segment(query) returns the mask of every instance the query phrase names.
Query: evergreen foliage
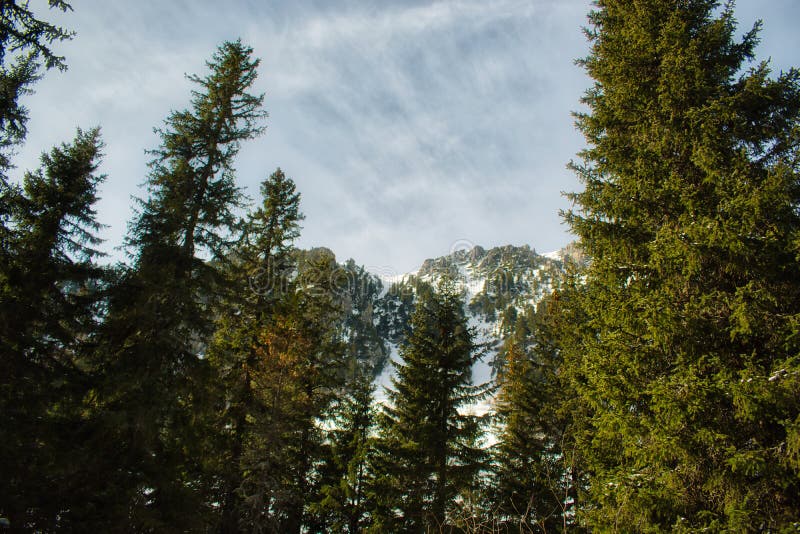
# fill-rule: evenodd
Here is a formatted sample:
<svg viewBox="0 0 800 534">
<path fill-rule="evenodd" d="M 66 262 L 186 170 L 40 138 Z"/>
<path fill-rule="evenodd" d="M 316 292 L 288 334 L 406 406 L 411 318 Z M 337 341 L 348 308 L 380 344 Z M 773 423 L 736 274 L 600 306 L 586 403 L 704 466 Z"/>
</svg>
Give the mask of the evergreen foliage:
<svg viewBox="0 0 800 534">
<path fill-rule="evenodd" d="M 85 359 L 96 324 L 102 270 L 94 263 L 99 254 L 93 247 L 100 243 L 95 233 L 99 228 L 93 207 L 97 199 L 97 189 L 104 177 L 97 174 L 102 144 L 98 128 L 85 132 L 79 130 L 73 142 L 56 148 L 41 157 L 41 169 L 25 175 L 20 193 L 15 199 L 11 222 L 14 233 L 7 245 L 8 256 L 2 266 L 0 297 L 0 410 L 3 415 L 3 438 L 0 442 L 0 455 L 3 459 L 0 480 L 0 515 L 27 529 L 46 530 L 68 525 L 79 516 L 87 480 L 81 471 L 90 454 L 81 449 L 81 434 L 86 424 L 81 404 L 89 383 Z"/>
<path fill-rule="evenodd" d="M 582 399 L 593 412 L 581 441 L 592 483 L 583 515 L 587 525 L 599 530 L 778 530 L 797 523 L 800 492 L 797 457 L 800 378 L 798 332 L 800 281 L 798 246 L 798 118 L 800 114 L 799 73 L 794 69 L 772 78 L 766 62 L 743 71 L 755 52 L 758 24 L 737 41 L 732 5 L 706 0 L 680 2 L 600 0 L 590 17 L 591 54 L 581 63 L 596 82 L 583 99 L 590 111 L 578 115 L 578 125 L 589 143 L 581 164 L 573 165 L 586 188 L 571 196 L 577 206 L 566 218 L 592 260 L 587 275 L 587 330 L 579 337 L 580 360 L 575 379 Z"/>
<path fill-rule="evenodd" d="M 484 467 L 486 452 L 481 448 L 482 427 L 479 417 L 460 411 L 486 393 L 485 386 L 472 386 L 472 364 L 480 357 L 465 318 L 461 294 L 452 278 L 445 275 L 436 290 L 421 291 L 412 318 L 410 334 L 401 349 L 402 363 L 397 364 L 397 377 L 392 380 L 393 388 L 388 391 L 389 405 L 384 407 L 380 420 L 379 454 L 373 464 L 378 476 L 375 493 L 377 501 L 373 527 L 377 531 L 411 532 L 452 528 L 454 499 L 477 487 L 479 471 Z"/>
<path fill-rule="evenodd" d="M 571 361 L 563 359 L 572 353 L 565 349 L 584 323 L 582 289 L 573 265 L 561 278 L 551 294 L 541 301 L 535 309 L 529 308 L 519 315 L 501 352 L 505 361 L 498 378 L 499 390 L 495 403 L 495 411 L 500 424 L 495 450 L 493 479 L 489 491 L 492 512 L 498 525 L 526 532 L 568 531 L 576 529 L 575 515 L 579 492 L 582 488 L 583 478 L 580 468 L 580 457 L 575 444 L 575 428 L 583 416 L 581 404 L 576 400 L 570 374 Z"/>
<path fill-rule="evenodd" d="M 303 217 L 299 210 L 300 196 L 293 181 L 278 168 L 261 186 L 262 202 L 260 207 L 249 214 L 243 225 L 240 240 L 226 260 L 226 269 L 232 289 L 219 306 L 216 330 L 208 350 L 209 358 L 217 381 L 219 412 L 214 427 L 222 440 L 216 445 L 220 455 L 218 463 L 221 490 L 222 519 L 218 529 L 222 532 L 238 532 L 243 518 L 247 514 L 246 503 L 242 496 L 244 454 L 250 442 L 254 423 L 267 409 L 258 398 L 256 375 L 263 371 L 259 356 L 261 337 L 271 324 L 272 316 L 289 294 L 291 282 L 289 276 L 294 264 L 291 255 L 293 242 L 299 234 L 299 224 Z"/>
<path fill-rule="evenodd" d="M 70 39 L 73 34 L 36 17 L 26 2 L 7 1 L 0 4 L 0 271 L 4 272 L 9 269 L 11 241 L 14 237 L 13 211 L 21 193 L 18 187 L 9 181 L 9 173 L 13 166 L 10 159 L 15 148 L 24 142 L 27 132 L 28 111 L 20 102 L 21 97 L 32 92 L 32 86 L 41 76 L 42 60 L 47 68 L 57 67 L 62 70 L 66 69 L 64 58 L 55 54 L 51 43 Z M 66 11 L 72 8 L 62 0 L 51 0 L 50 6 Z"/>
<path fill-rule="evenodd" d="M 56 54 L 52 47 L 53 43 L 73 38 L 74 33 L 36 17 L 26 1 L 9 0 L 0 3 L 0 184 L 3 188 L 2 194 L 6 193 L 5 189 L 8 185 L 6 173 L 11 166 L 9 158 L 9 150 L 24 141 L 27 131 L 28 110 L 20 103 L 20 97 L 30 93 L 32 84 L 40 78 L 42 63 L 46 69 L 57 68 L 65 71 L 66 65 L 64 58 Z M 49 7 L 64 11 L 71 10 L 71 6 L 63 0 L 48 0 Z M 0 215 L 6 216 L 7 212 L 2 211 Z"/>
<path fill-rule="evenodd" d="M 127 245 L 135 261 L 132 269 L 124 271 L 111 296 L 109 314 L 105 322 L 98 356 L 104 381 L 99 392 L 99 414 L 108 426 L 110 450 L 103 454 L 114 465 L 123 466 L 109 482 L 115 493 L 103 508 L 111 514 L 108 521 L 132 529 L 175 529 L 179 524 L 199 530 L 207 521 L 211 503 L 203 451 L 208 400 L 209 365 L 203 357 L 204 344 L 211 329 L 213 304 L 226 283 L 215 260 L 224 260 L 237 221 L 232 211 L 241 204 L 241 194 L 234 182 L 233 160 L 242 142 L 261 133 L 262 97 L 249 94 L 259 61 L 251 58 L 252 51 L 237 41 L 222 44 L 208 64 L 210 72 L 206 77 L 189 76 L 198 88 L 193 92 L 191 109 L 172 113 L 159 133 L 162 143 L 154 155 L 146 185 L 149 193 L 129 229 Z"/>
<path fill-rule="evenodd" d="M 255 401 L 261 408 L 251 419 L 252 431 L 243 452 L 241 494 L 246 506 L 242 524 L 244 529 L 260 532 L 278 532 L 297 533 L 314 520 L 309 509 L 321 489 L 316 463 L 324 454 L 324 432 L 321 423 L 329 418 L 335 397 L 341 394 L 345 366 L 344 347 L 335 328 L 335 318 L 341 313 L 328 286 L 292 287 L 268 321 L 260 330 L 251 382 Z M 323 257 L 313 266 L 320 280 L 330 279 L 335 265 L 330 257 Z"/>
<path fill-rule="evenodd" d="M 528 335 L 524 323 L 527 317 L 522 316 L 518 322 L 512 338 L 506 342 L 505 360 L 496 411 L 503 424 L 499 439 L 496 463 L 495 501 L 498 507 L 497 512 L 502 522 L 532 530 L 540 526 L 544 531 L 555 530 L 562 514 L 563 493 L 559 487 L 563 473 L 560 465 L 561 459 L 553 449 L 559 445 L 558 437 L 549 432 L 551 428 L 543 427 L 553 419 L 553 414 L 545 412 L 555 407 L 548 394 L 558 393 L 555 382 L 555 368 L 547 366 L 547 362 L 535 361 L 530 354 Z"/>
<path fill-rule="evenodd" d="M 20 101 L 46 69 L 67 67 L 52 46 L 73 33 L 38 18 L 24 1 L 0 1 L 0 415 L 0 527 L 22 532 L 319 532 L 796 531 L 800 518 L 800 70 L 772 75 L 767 62 L 753 64 L 759 24 L 738 39 L 732 4 L 709 0 L 597 0 L 589 19 L 590 55 L 579 62 L 595 81 L 576 120 L 589 145 L 574 168 L 583 184 L 565 218 L 581 241 L 558 260 L 546 259 L 528 247 L 476 248 L 431 261 L 384 293 L 382 282 L 351 260 L 340 266 L 329 249 L 297 250 L 302 214 L 296 184 L 279 169 L 261 183 L 261 203 L 239 219 L 246 199 L 236 183 L 234 162 L 242 143 L 263 132 L 263 96 L 252 94 L 259 62 L 240 41 L 222 43 L 194 84 L 189 109 L 170 113 L 163 127 L 125 244 L 132 264 L 101 268 L 95 202 L 104 177 L 98 173 L 103 146 L 98 129 L 78 130 L 74 139 L 41 156 L 41 167 L 13 183 L 11 157 L 26 137 L 27 111 Z M 493 321 L 503 341 L 494 363 L 498 390 L 487 417 L 474 414 L 495 388 L 472 382 L 473 367 L 484 351 L 468 321 L 459 276 L 486 281 L 467 305 L 474 318 Z M 373 379 L 397 342 L 401 353 L 385 406 L 375 406 Z M 483 423 L 496 419 L 495 446 L 488 446 Z M 64 0 L 47 0 L 51 9 L 72 10 Z"/>
<path fill-rule="evenodd" d="M 313 506 L 318 515 L 319 525 L 327 532 L 339 532 L 352 534 L 365 531 L 369 522 L 369 515 L 374 497 L 370 493 L 375 475 L 370 469 L 370 461 L 374 453 L 374 438 L 373 433 L 376 421 L 376 412 L 373 395 L 375 387 L 372 382 L 372 377 L 357 360 L 352 362 L 354 369 L 353 377 L 346 383 L 342 399 L 337 401 L 330 420 L 334 426 L 328 437 L 329 454 L 322 471 L 321 500 Z"/>
</svg>

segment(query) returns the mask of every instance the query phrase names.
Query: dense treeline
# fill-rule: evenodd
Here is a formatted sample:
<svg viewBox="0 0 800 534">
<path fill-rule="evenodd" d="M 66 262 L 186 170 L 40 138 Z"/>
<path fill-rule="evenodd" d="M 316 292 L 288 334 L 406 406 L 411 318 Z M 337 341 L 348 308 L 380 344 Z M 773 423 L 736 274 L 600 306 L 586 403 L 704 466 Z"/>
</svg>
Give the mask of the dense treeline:
<svg viewBox="0 0 800 534">
<path fill-rule="evenodd" d="M 259 63 L 241 41 L 222 43 L 194 82 L 189 108 L 167 116 L 126 241 L 128 263 L 103 264 L 95 212 L 103 147 L 99 128 L 78 129 L 74 139 L 42 154 L 40 168 L 17 177 L 12 153 L 25 140 L 27 111 L 19 100 L 48 69 L 67 67 L 51 47 L 73 35 L 36 17 L 25 2 L 1 2 L 0 56 L 0 529 L 18 532 L 489 532 L 620 531 L 791 532 L 800 528 L 800 93 L 800 74 L 795 69 L 772 77 L 767 62 L 748 68 L 757 43 L 758 25 L 737 40 L 732 5 L 709 0 L 598 0 L 589 20 L 590 54 L 580 62 L 595 81 L 576 120 L 589 145 L 573 166 L 585 189 L 570 195 L 575 207 L 564 214 L 589 261 L 567 262 L 560 277 L 537 304 L 506 315 L 494 384 L 473 384 L 472 366 L 486 351 L 469 325 L 460 285 L 448 272 L 416 287 L 410 323 L 386 403 L 374 401 L 374 369 L 363 353 L 374 339 L 354 344 L 342 325 L 373 319 L 344 309 L 343 291 L 354 291 L 331 255 L 295 250 L 303 218 L 296 184 L 279 169 L 265 179 L 254 207 L 237 185 L 234 161 L 241 144 L 264 131 L 263 96 L 251 93 Z M 473 407 L 486 400 L 494 409 L 482 416 Z M 71 10 L 62 0 L 49 0 L 52 8 Z"/>
</svg>

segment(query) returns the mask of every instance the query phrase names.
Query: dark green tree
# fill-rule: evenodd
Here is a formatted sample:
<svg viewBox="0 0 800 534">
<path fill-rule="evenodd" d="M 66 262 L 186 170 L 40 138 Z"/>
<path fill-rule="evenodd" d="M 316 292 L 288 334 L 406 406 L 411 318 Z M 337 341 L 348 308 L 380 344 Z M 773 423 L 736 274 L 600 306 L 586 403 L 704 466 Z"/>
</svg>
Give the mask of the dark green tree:
<svg viewBox="0 0 800 534">
<path fill-rule="evenodd" d="M 204 353 L 212 329 L 214 304 L 227 288 L 221 267 L 229 252 L 238 222 L 234 212 L 243 197 L 235 184 L 233 164 L 241 143 L 262 132 L 261 120 L 267 115 L 261 108 L 263 97 L 250 94 L 259 61 L 251 57 L 253 51 L 239 41 L 222 43 L 208 64 L 209 75 L 188 77 L 196 85 L 189 109 L 171 113 L 159 133 L 162 145 L 151 153 L 154 157 L 146 183 L 148 194 L 130 226 L 126 244 L 135 262 L 131 269 L 123 269 L 110 300 L 109 312 L 103 328 L 98 368 L 105 380 L 99 389 L 97 410 L 107 425 L 109 450 L 102 456 L 112 471 L 108 477 L 109 493 L 98 507 L 113 529 L 154 530 L 201 529 L 208 522 L 214 493 L 203 448 L 207 442 L 205 415 L 209 413 L 211 371 Z"/>
<path fill-rule="evenodd" d="M 373 395 L 375 387 L 368 363 L 352 359 L 353 377 L 346 383 L 342 398 L 336 400 L 330 423 L 334 426 L 327 439 L 329 450 L 321 469 L 321 481 L 320 500 L 311 507 L 318 517 L 319 526 L 327 531 L 353 534 L 365 531 L 368 524 L 368 513 L 371 508 L 369 494 L 373 479 L 370 462 L 374 447 L 375 408 Z"/>
<path fill-rule="evenodd" d="M 490 510 L 497 518 L 496 525 L 526 532 L 547 532 L 575 530 L 574 517 L 582 478 L 574 439 L 575 421 L 582 412 L 568 373 L 569 361 L 564 361 L 565 348 L 570 339 L 575 339 L 574 331 L 585 323 L 581 303 L 582 287 L 574 273 L 564 273 L 555 282 L 556 288 L 534 307 L 529 307 L 519 315 L 501 350 L 505 363 L 498 375 L 499 391 L 495 401 L 495 410 L 500 424 L 494 460 L 495 464 L 490 490 Z"/>
<path fill-rule="evenodd" d="M 299 209 L 300 197 L 293 180 L 285 175 L 279 167 L 271 176 L 260 185 L 263 204 L 250 218 L 244 236 L 244 242 L 241 248 L 242 259 L 263 270 L 269 277 L 265 280 L 261 279 L 253 280 L 254 284 L 263 281 L 268 283 L 267 287 L 255 288 L 257 294 L 263 295 L 273 289 L 278 292 L 282 289 L 280 285 L 284 282 L 281 276 L 285 274 L 282 266 L 290 261 L 289 255 L 294 248 L 294 242 L 300 235 L 300 223 L 304 218 Z"/>
<path fill-rule="evenodd" d="M 453 528 L 455 519 L 452 515 L 456 497 L 477 487 L 477 476 L 485 462 L 485 451 L 481 448 L 482 426 L 479 417 L 465 411 L 471 403 L 477 402 L 486 392 L 486 387 L 472 385 L 472 365 L 480 356 L 465 317 L 461 293 L 453 279 L 445 273 L 436 290 L 420 290 L 411 322 L 411 332 L 401 348 L 402 363 L 398 363 L 392 389 L 388 391 L 389 404 L 385 406 L 379 421 L 379 453 L 374 463 L 377 479 L 373 490 L 376 501 L 373 528 L 377 531 L 415 532 Z"/>
<path fill-rule="evenodd" d="M 66 70 L 66 64 L 63 57 L 57 55 L 52 48 L 54 42 L 71 39 L 74 34 L 69 31 L 36 17 L 27 2 L 10 0 L 0 3 L 0 177 L 3 187 L 7 186 L 6 173 L 10 166 L 10 149 L 24 141 L 27 131 L 28 110 L 20 103 L 20 97 L 31 92 L 31 85 L 40 78 L 42 65 L 47 69 L 55 68 Z M 64 11 L 71 10 L 71 6 L 63 0 L 48 0 L 49 7 Z"/>
<path fill-rule="evenodd" d="M 291 274 L 297 264 L 292 256 L 293 242 L 299 235 L 299 224 L 303 217 L 299 210 L 300 196 L 293 181 L 279 169 L 261 184 L 262 206 L 250 213 L 243 225 L 241 238 L 227 259 L 226 266 L 232 289 L 221 304 L 215 333 L 208 352 L 220 389 L 220 411 L 216 424 L 218 433 L 223 439 L 218 448 L 221 489 L 222 516 L 219 530 L 223 532 L 239 532 L 241 519 L 247 514 L 247 505 L 240 491 L 244 478 L 243 457 L 253 425 L 265 409 L 255 390 L 254 373 L 258 373 L 263 329 L 271 324 L 273 315 L 287 298 L 292 285 Z"/>
<path fill-rule="evenodd" d="M 580 62 L 595 82 L 583 99 L 589 110 L 576 116 L 589 145 L 576 169 L 585 189 L 571 196 L 577 207 L 565 216 L 591 260 L 587 275 L 587 326 L 574 353 L 576 388 L 592 414 L 580 443 L 592 481 L 582 519 L 596 530 L 662 531 L 667 529 L 728 531 L 779 530 L 797 524 L 800 493 L 798 453 L 800 421 L 800 292 L 798 147 L 800 94 L 796 69 L 771 77 L 766 62 L 744 70 L 753 57 L 759 24 L 737 40 L 732 3 L 702 0 L 676 2 L 599 0 L 589 19 L 590 56 Z"/>
<path fill-rule="evenodd" d="M 97 199 L 97 188 L 104 178 L 97 173 L 102 145 L 98 129 L 85 132 L 79 130 L 72 144 L 65 144 L 41 156 L 41 169 L 26 174 L 12 211 L 13 238 L 8 240 L 0 287 L 0 411 L 3 415 L 3 438 L 0 442 L 0 515 L 9 519 L 13 527 L 22 530 L 49 530 L 69 527 L 79 512 L 87 481 L 82 472 L 90 455 L 81 450 L 81 433 L 87 423 L 81 404 L 89 383 L 85 359 L 96 326 L 102 270 L 94 263 L 100 253 L 95 248 L 100 242 L 96 235 L 99 228 L 93 206 Z"/>
<path fill-rule="evenodd" d="M 320 490 L 319 462 L 325 457 L 325 433 L 323 422 L 330 418 L 335 397 L 341 394 L 346 368 L 345 350 L 338 327 L 341 311 L 336 294 L 335 278 L 338 268 L 332 255 L 323 253 L 304 261 L 298 268 L 299 273 L 288 290 L 276 305 L 266 323 L 255 325 L 257 334 L 253 367 L 249 369 L 254 406 L 248 417 L 248 431 L 241 461 L 242 480 L 238 492 L 245 505 L 240 524 L 243 529 L 258 532 L 298 533 L 313 526 L 314 518 L 310 508 Z"/>
<path fill-rule="evenodd" d="M 57 55 L 51 47 L 54 42 L 71 39 L 73 33 L 37 18 L 26 3 L 10 0 L 0 3 L 0 271 L 4 270 L 3 263 L 8 261 L 10 241 L 14 236 L 11 218 L 15 202 L 20 193 L 18 189 L 9 179 L 9 172 L 13 167 L 11 160 L 14 149 L 24 141 L 27 133 L 28 110 L 20 103 L 20 98 L 32 91 L 32 86 L 41 76 L 42 62 L 47 70 L 54 67 L 63 70 L 67 68 L 63 58 Z M 50 7 L 66 11 L 71 9 L 70 5 L 62 0 L 49 0 Z"/>
<path fill-rule="evenodd" d="M 491 491 L 499 522 L 528 531 L 556 529 L 560 515 L 562 496 L 555 486 L 560 478 L 557 468 L 561 458 L 553 457 L 553 437 L 546 426 L 552 421 L 552 413 L 546 413 L 556 405 L 549 404 L 550 397 L 545 395 L 558 390 L 553 382 L 554 370 L 543 362 L 534 360 L 531 354 L 531 317 L 521 314 L 515 323 L 513 332 L 503 345 L 504 365 L 499 376 L 500 387 L 496 403 L 496 412 L 501 424 L 495 455 L 495 474 Z"/>
</svg>

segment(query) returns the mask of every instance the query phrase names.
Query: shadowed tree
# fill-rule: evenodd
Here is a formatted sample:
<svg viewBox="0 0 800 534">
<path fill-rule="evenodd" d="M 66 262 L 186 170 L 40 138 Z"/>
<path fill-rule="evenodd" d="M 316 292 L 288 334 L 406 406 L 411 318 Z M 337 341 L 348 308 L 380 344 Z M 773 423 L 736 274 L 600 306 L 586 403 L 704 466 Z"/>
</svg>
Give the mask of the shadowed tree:
<svg viewBox="0 0 800 534">
<path fill-rule="evenodd" d="M 374 429 L 376 420 L 373 377 L 366 362 L 355 359 L 352 355 L 353 377 L 346 383 L 342 398 L 336 400 L 331 420 L 334 427 L 329 434 L 327 442 L 329 450 L 320 474 L 322 478 L 319 499 L 313 506 L 318 519 L 318 530 L 353 534 L 366 531 L 369 520 L 368 513 L 372 505 L 369 493 L 375 474 L 370 470 L 370 460 L 374 450 Z"/>
<path fill-rule="evenodd" d="M 29 7 L 28 3 L 9 0 L 0 3 L 0 270 L 4 270 L 3 263 L 8 261 L 8 247 L 13 235 L 11 216 L 19 190 L 10 182 L 8 173 L 12 168 L 11 159 L 15 147 L 23 142 L 27 133 L 28 110 L 19 102 L 21 97 L 32 92 L 32 86 L 41 76 L 42 62 L 46 69 L 55 68 L 66 70 L 64 58 L 57 55 L 51 47 L 54 42 L 71 39 L 73 33 L 38 18 Z M 50 0 L 49 5 L 62 11 L 72 10 L 70 5 L 62 0 Z"/>
<path fill-rule="evenodd" d="M 13 527 L 23 530 L 48 530 L 69 527 L 80 513 L 87 480 L 81 472 L 91 454 L 81 450 L 81 434 L 87 422 L 81 404 L 90 384 L 85 360 L 98 312 L 98 292 L 102 271 L 94 262 L 98 256 L 96 232 L 99 228 L 93 206 L 97 199 L 97 188 L 104 178 L 97 173 L 102 145 L 98 129 L 85 132 L 79 131 L 72 143 L 63 145 L 42 156 L 40 171 L 26 173 L 12 213 L 13 238 L 8 240 L 0 287 L 0 411 L 3 415 L 3 438 L 0 442 L 0 515 L 9 518 Z"/>
<path fill-rule="evenodd" d="M 504 345 L 505 365 L 498 377 L 499 391 L 495 401 L 496 413 L 500 423 L 495 451 L 495 465 L 490 492 L 493 512 L 504 527 L 527 532 L 571 531 L 576 529 L 575 513 L 583 480 L 578 453 L 575 446 L 576 420 L 579 425 L 585 417 L 583 405 L 576 397 L 570 373 L 575 364 L 569 359 L 575 354 L 568 345 L 585 326 L 583 288 L 578 267 L 569 263 L 566 270 L 555 281 L 553 291 L 539 302 L 534 310 L 531 306 L 518 316 L 511 333 Z"/>
<path fill-rule="evenodd" d="M 293 242 L 299 235 L 302 216 L 299 210 L 300 196 L 293 181 L 278 168 L 261 186 L 262 206 L 250 213 L 244 224 L 239 242 L 229 257 L 226 270 L 234 288 L 221 303 L 215 334 L 209 349 L 209 360 L 218 377 L 220 413 L 215 424 L 222 441 L 219 445 L 219 468 L 222 481 L 222 515 L 219 530 L 223 532 L 238 532 L 249 510 L 240 490 L 245 477 L 243 457 L 256 421 L 265 409 L 255 391 L 255 374 L 259 369 L 263 329 L 271 323 L 273 314 L 286 298 L 292 286 L 290 275 L 296 266 L 292 256 Z"/>
<path fill-rule="evenodd" d="M 345 350 L 337 325 L 342 312 L 336 298 L 335 276 L 339 268 L 329 252 L 306 261 L 298 267 L 300 273 L 274 307 L 268 320 L 253 327 L 256 336 L 254 357 L 248 370 L 253 404 L 250 409 L 241 462 L 241 484 L 237 491 L 244 503 L 240 521 L 241 528 L 255 532 L 298 533 L 313 526 L 314 519 L 310 513 L 310 507 L 319 491 L 319 462 L 324 459 L 324 422 L 330 417 L 334 399 L 342 393 L 345 365 Z"/>
<path fill-rule="evenodd" d="M 195 85 L 189 110 L 173 112 L 158 131 L 162 144 L 154 151 L 147 182 L 148 198 L 139 201 L 139 211 L 130 225 L 126 245 L 134 260 L 133 268 L 123 270 L 110 299 L 109 315 L 103 327 L 100 368 L 106 381 L 100 389 L 98 409 L 108 426 L 109 443 L 114 447 L 105 454 L 113 473 L 109 473 L 110 501 L 100 506 L 114 528 L 155 530 L 202 528 L 212 507 L 204 448 L 210 369 L 202 354 L 212 328 L 214 303 L 227 287 L 221 270 L 237 228 L 234 210 L 241 204 L 242 194 L 235 184 L 233 163 L 241 143 L 262 132 L 262 97 L 250 94 L 259 61 L 251 57 L 252 50 L 239 41 L 222 43 L 208 64 L 209 75 L 188 77 Z"/>
</svg>

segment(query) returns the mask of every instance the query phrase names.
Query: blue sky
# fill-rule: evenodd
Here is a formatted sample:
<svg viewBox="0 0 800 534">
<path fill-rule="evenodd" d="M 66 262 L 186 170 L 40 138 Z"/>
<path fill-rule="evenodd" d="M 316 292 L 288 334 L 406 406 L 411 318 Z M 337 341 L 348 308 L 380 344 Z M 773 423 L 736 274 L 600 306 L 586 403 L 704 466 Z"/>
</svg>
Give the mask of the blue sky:
<svg viewBox="0 0 800 534">
<path fill-rule="evenodd" d="M 375 271 L 391 274 L 413 270 L 425 259 L 470 245 L 528 244 L 540 251 L 555 250 L 572 240 L 557 211 L 569 206 L 560 193 L 577 189 L 577 180 L 565 166 L 583 146 L 570 113 L 579 108 L 579 98 L 590 81 L 572 61 L 589 50 L 580 28 L 591 5 L 587 0 L 297 1 L 123 0 L 73 1 L 74 13 L 50 16 L 79 35 L 58 47 L 70 66 L 66 73 L 49 72 L 26 102 L 31 111 L 28 142 L 16 158 L 20 170 L 33 167 L 40 152 L 73 136 L 75 127 L 101 126 L 106 147 L 102 171 L 108 175 L 98 208 L 109 250 L 120 244 L 131 213 L 130 195 L 136 195 L 147 172 L 145 150 L 157 146 L 152 127 L 160 125 L 170 110 L 187 107 L 190 87 L 183 74 L 204 72 L 204 62 L 222 40 L 242 38 L 262 60 L 257 90 L 266 93 L 269 126 L 264 136 L 244 146 L 237 164 L 239 180 L 255 198 L 258 183 L 279 166 L 297 182 L 306 219 L 300 247 L 327 246 L 342 260 L 351 257 Z M 796 50 L 800 50 L 800 0 L 738 0 L 736 11 L 742 30 L 759 18 L 765 22 L 758 58 L 771 57 L 776 71 L 799 63 Z M 33 0 L 32 6 L 41 10 L 44 0 Z"/>
</svg>

